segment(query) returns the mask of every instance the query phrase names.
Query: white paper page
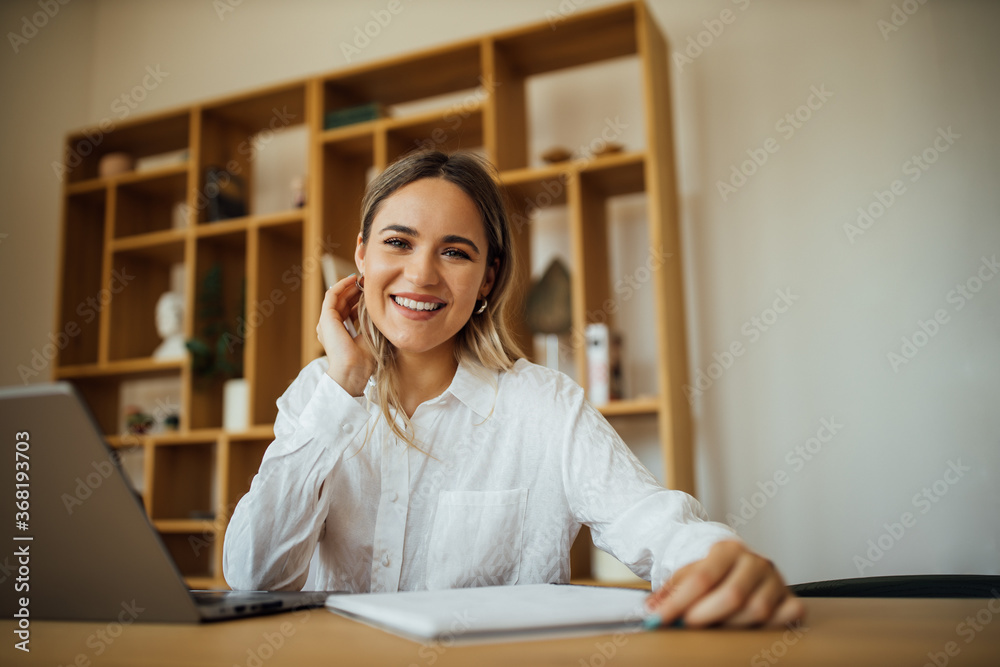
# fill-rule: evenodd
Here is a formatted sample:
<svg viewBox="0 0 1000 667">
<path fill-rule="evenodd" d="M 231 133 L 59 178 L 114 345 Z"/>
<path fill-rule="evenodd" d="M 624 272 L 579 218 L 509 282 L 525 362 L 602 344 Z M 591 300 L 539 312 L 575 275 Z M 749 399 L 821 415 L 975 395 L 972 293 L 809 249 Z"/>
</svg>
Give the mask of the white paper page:
<svg viewBox="0 0 1000 667">
<path fill-rule="evenodd" d="M 643 590 L 603 587 L 548 584 L 387 593 L 332 595 L 327 600 L 328 608 L 379 628 L 419 641 L 431 641 L 445 637 L 450 641 L 493 639 L 526 638 L 532 635 L 593 634 L 639 630 L 645 614 L 643 603 L 649 593 Z"/>
</svg>

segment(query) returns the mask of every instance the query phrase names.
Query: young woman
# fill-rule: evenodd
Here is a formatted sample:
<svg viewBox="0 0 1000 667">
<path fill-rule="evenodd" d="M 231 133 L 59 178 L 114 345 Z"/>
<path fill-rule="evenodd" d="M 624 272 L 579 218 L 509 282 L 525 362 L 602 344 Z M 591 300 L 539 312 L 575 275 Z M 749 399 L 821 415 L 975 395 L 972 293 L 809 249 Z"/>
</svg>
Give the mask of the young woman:
<svg viewBox="0 0 1000 667">
<path fill-rule="evenodd" d="M 595 543 L 654 584 L 648 607 L 667 623 L 681 617 L 689 626 L 783 624 L 802 618 L 803 609 L 770 562 L 748 550 L 726 525 L 709 522 L 701 506 L 689 495 L 661 488 L 574 383 L 564 375 L 522 359 L 506 325 L 512 290 L 511 230 L 492 167 L 472 155 L 413 154 L 392 165 L 371 184 L 364 200 L 355 257 L 359 273 L 333 285 L 326 293 L 316 333 L 328 355 L 309 363 L 279 400 L 274 439 L 248 492 L 240 501 L 229 523 L 224 548 L 224 573 L 233 589 L 299 589 L 304 585 L 316 547 L 313 577 L 317 589 L 367 592 L 569 581 L 569 550 L 582 524 L 590 526 Z M 352 338 L 343 322 L 357 317 L 361 333 Z"/>
</svg>

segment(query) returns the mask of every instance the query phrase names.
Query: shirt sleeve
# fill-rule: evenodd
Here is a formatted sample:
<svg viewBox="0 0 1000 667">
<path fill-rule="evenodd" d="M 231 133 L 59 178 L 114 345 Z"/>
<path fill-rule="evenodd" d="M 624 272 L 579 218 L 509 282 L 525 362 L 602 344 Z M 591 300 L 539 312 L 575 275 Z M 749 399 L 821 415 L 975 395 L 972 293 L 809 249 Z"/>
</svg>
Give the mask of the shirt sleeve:
<svg viewBox="0 0 1000 667">
<path fill-rule="evenodd" d="M 223 552 L 223 570 L 226 581 L 234 590 L 300 590 L 307 579 L 309 563 L 327 517 L 330 489 L 324 486 L 346 451 L 360 447 L 366 434 L 369 412 L 361 405 L 365 399 L 352 397 L 326 374 L 327 363 L 324 357 L 309 364 L 277 401 L 278 413 L 274 426 L 275 438 L 265 452 L 259 471 L 252 481 L 250 489 L 237 504 L 226 530 Z"/>
<path fill-rule="evenodd" d="M 660 588 L 677 569 L 706 556 L 712 545 L 722 540 L 740 540 L 735 532 L 724 524 L 710 521 L 700 502 L 686 492 L 664 489 L 635 456 L 601 414 L 583 398 L 581 393 L 568 422 L 567 440 L 563 456 L 564 482 L 571 511 L 578 522 L 590 526 L 595 545 L 616 557 L 637 575 L 652 582 L 653 590 Z"/>
</svg>

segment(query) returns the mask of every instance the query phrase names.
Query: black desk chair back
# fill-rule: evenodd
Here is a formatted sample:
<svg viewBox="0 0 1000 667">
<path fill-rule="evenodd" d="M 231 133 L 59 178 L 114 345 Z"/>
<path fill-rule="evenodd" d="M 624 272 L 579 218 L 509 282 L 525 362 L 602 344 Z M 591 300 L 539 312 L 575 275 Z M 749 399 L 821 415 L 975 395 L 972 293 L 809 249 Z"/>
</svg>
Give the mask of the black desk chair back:
<svg viewBox="0 0 1000 667">
<path fill-rule="evenodd" d="M 845 579 L 806 583 L 789 586 L 791 590 L 801 597 L 870 597 L 893 598 L 1000 598 L 1000 576 L 986 575 L 904 575 Z"/>
</svg>

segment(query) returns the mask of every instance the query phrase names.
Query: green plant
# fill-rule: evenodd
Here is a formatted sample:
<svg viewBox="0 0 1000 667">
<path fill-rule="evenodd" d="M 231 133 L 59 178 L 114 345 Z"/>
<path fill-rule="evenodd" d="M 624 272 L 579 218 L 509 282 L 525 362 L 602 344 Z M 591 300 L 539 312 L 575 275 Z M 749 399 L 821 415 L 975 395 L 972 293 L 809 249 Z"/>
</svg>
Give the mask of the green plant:
<svg viewBox="0 0 1000 667">
<path fill-rule="evenodd" d="M 192 370 L 196 377 L 208 379 L 224 379 L 241 377 L 243 373 L 243 338 L 237 333 L 232 325 L 233 320 L 226 319 L 223 289 L 223 272 L 221 263 L 215 262 L 209 268 L 204 277 L 197 297 L 198 319 L 202 326 L 199 335 L 186 341 L 186 347 L 191 352 Z M 244 280 L 239 304 L 240 314 L 236 321 L 242 321 L 245 307 L 245 278 Z"/>
</svg>

